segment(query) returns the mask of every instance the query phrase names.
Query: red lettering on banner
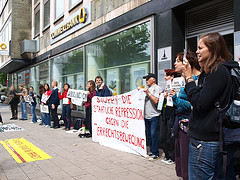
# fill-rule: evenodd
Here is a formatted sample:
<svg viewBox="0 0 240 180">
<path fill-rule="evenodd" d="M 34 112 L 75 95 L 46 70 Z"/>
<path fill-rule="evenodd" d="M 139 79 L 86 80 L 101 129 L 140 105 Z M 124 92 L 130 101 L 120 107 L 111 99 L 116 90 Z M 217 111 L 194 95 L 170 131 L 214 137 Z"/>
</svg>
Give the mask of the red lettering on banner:
<svg viewBox="0 0 240 180">
<path fill-rule="evenodd" d="M 118 100 L 117 96 L 113 96 L 109 97 L 99 97 L 101 98 L 97 97 L 97 102 L 100 103 L 100 102 L 103 103 L 108 104 L 106 103 L 111 104 L 118 104 Z"/>
<path fill-rule="evenodd" d="M 105 120 L 106 124 L 114 126 L 119 126 L 119 120 L 115 119 L 116 118 L 111 118 L 107 117 Z"/>
<path fill-rule="evenodd" d="M 121 127 L 124 128 L 128 129 L 128 120 L 126 121 L 122 120 L 121 123 Z"/>
<path fill-rule="evenodd" d="M 108 128 L 101 127 L 97 127 L 97 136 L 103 136 L 111 138 L 114 138 L 120 141 L 125 142 L 130 144 L 141 148 L 145 150 L 145 149 L 144 142 L 145 144 L 145 139 L 138 137 L 132 134 L 126 134 L 125 132 L 114 130 L 112 130 Z"/>
<path fill-rule="evenodd" d="M 131 108 L 115 107 L 115 116 L 118 117 L 126 118 L 131 119 L 144 120 L 143 115 L 143 111 L 140 109 Z"/>
<path fill-rule="evenodd" d="M 122 95 L 122 100 L 123 104 L 131 104 L 130 100 L 131 96 L 132 95 L 125 95 L 127 96 Z"/>
</svg>

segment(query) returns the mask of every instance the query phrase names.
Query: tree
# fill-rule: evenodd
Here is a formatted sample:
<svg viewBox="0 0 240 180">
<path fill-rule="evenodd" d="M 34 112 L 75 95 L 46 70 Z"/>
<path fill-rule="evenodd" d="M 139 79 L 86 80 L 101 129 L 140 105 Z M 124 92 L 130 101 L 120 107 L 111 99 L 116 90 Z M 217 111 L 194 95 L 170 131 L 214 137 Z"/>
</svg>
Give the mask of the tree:
<svg viewBox="0 0 240 180">
<path fill-rule="evenodd" d="M 7 84 L 7 74 L 5 73 L 0 73 L 0 84 L 3 84 L 1 85 L 6 86 Z"/>
</svg>

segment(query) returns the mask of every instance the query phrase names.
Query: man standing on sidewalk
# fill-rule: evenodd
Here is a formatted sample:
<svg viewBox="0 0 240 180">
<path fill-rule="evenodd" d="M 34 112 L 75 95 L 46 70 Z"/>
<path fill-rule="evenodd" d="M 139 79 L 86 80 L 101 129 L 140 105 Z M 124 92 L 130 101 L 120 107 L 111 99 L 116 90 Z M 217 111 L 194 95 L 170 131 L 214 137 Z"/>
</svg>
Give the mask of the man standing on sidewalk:
<svg viewBox="0 0 240 180">
<path fill-rule="evenodd" d="M 57 113 L 57 109 L 59 104 L 60 104 L 60 100 L 58 95 L 58 91 L 59 89 L 57 87 L 58 84 L 57 81 L 53 81 L 52 84 L 52 86 L 53 90 L 51 95 L 49 99 L 49 105 L 50 113 L 54 123 L 52 124 L 54 125 L 50 127 L 55 129 L 60 128 L 59 121 Z"/>
<path fill-rule="evenodd" d="M 18 110 L 19 96 L 18 96 L 14 86 L 11 86 L 11 90 L 9 96 L 13 97 L 12 98 L 10 102 L 9 103 L 11 108 L 12 114 L 12 118 L 9 119 L 12 120 L 17 120 L 18 118 Z"/>
<path fill-rule="evenodd" d="M 157 160 L 159 157 L 159 128 L 160 112 L 161 111 L 157 110 L 157 106 L 159 99 L 159 95 L 162 91 L 160 87 L 156 83 L 156 78 L 155 74 L 151 73 L 148 73 L 148 75 L 142 78 L 146 79 L 146 85 L 150 88 L 144 88 L 144 92 L 146 93 L 145 106 L 144 116 L 145 122 L 146 134 L 149 146 L 150 146 L 149 160 L 152 161 Z"/>
<path fill-rule="evenodd" d="M 20 120 L 27 120 L 27 110 L 26 103 L 24 97 L 25 96 L 27 95 L 27 89 L 22 86 L 24 85 L 19 85 L 19 90 L 20 88 L 21 93 L 18 93 L 16 94 L 20 96 L 20 100 L 21 114 L 22 115 Z"/>
</svg>

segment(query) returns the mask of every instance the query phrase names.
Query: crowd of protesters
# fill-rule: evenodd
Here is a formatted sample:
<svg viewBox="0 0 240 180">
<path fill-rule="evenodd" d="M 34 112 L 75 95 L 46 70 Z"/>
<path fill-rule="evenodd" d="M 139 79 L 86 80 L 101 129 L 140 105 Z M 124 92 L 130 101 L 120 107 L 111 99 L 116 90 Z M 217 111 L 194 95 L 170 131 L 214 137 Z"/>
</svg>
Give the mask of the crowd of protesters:
<svg viewBox="0 0 240 180">
<path fill-rule="evenodd" d="M 146 80 L 146 86 L 143 90 L 146 94 L 144 114 L 147 141 L 150 148 L 148 155 L 148 160 L 153 161 L 159 159 L 159 147 L 162 149 L 165 155 L 161 161 L 167 164 L 175 164 L 176 173 L 178 177 L 184 180 L 190 179 L 234 179 L 236 178 L 230 161 L 239 144 L 231 145 L 227 146 L 228 152 L 232 152 L 228 160 L 227 172 L 223 177 L 221 171 L 222 155 L 219 148 L 219 127 L 217 115 L 216 100 L 219 101 L 220 106 L 224 107 L 228 104 L 232 90 L 232 83 L 229 71 L 222 64 L 228 63 L 235 67 L 239 67 L 238 63 L 233 61 L 231 53 L 227 49 L 226 43 L 222 36 L 218 33 L 210 33 L 199 37 L 198 48 L 196 54 L 192 52 L 181 52 L 176 55 L 176 59 L 174 65 L 176 69 L 165 69 L 165 80 L 172 84 L 174 78 L 181 78 L 181 87 L 178 93 L 173 89 L 163 89 L 156 84 L 157 76 L 151 72 L 142 78 Z M 52 91 L 48 84 L 39 85 L 39 94 L 37 95 L 32 87 L 29 88 L 29 94 L 32 99 L 30 104 L 32 116 L 32 124 L 37 122 L 35 110 L 37 104 L 35 99 L 38 98 L 41 106 L 47 106 L 50 111 L 41 113 L 42 125 L 56 129 L 60 128 L 57 110 L 61 100 L 63 101 L 62 110 L 62 118 L 64 121 L 64 130 L 70 130 L 71 126 L 71 99 L 66 96 L 71 85 L 65 83 L 62 91 L 58 87 L 57 81 L 52 81 Z M 86 116 L 85 123 L 86 127 L 90 132 L 90 138 L 92 133 L 92 116 L 91 101 L 94 96 L 102 96 L 100 97 L 112 96 L 112 93 L 104 83 L 101 76 L 97 76 L 94 81 L 90 79 L 87 83 L 87 101 L 83 105 L 86 109 Z M 28 94 L 27 90 L 23 86 L 19 86 L 21 93 L 17 93 L 12 85 L 10 94 L 13 98 L 11 102 L 12 118 L 13 120 L 17 119 L 17 104 L 20 102 L 22 116 L 20 120 L 27 120 L 27 112 L 26 103 L 24 97 Z M 157 108 L 161 94 L 164 98 L 162 110 Z M 169 105 L 169 101 L 172 101 L 172 105 Z M 51 120 L 53 121 L 52 127 Z"/>
</svg>

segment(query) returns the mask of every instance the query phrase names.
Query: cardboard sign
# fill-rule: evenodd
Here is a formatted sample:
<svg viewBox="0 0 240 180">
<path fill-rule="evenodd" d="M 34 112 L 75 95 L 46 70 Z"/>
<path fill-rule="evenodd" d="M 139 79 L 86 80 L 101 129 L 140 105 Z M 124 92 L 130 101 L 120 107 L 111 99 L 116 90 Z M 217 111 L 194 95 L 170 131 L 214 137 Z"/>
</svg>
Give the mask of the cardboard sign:
<svg viewBox="0 0 240 180">
<path fill-rule="evenodd" d="M 120 95 L 109 97 L 97 97 L 95 96 L 92 100 L 92 128 L 93 130 L 92 139 L 94 142 L 98 142 L 102 145 L 110 147 L 119 150 L 139 155 L 145 156 L 147 155 L 146 142 L 145 132 L 144 111 L 145 98 L 138 98 L 141 91 L 135 90 L 130 92 Z"/>
</svg>

